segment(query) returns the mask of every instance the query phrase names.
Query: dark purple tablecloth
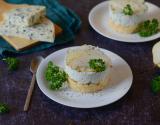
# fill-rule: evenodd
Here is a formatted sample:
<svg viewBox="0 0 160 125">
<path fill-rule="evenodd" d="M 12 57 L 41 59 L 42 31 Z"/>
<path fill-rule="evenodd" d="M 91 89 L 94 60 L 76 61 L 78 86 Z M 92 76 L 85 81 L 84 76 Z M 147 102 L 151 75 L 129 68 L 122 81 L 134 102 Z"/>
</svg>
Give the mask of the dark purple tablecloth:
<svg viewBox="0 0 160 125">
<path fill-rule="evenodd" d="M 6 70 L 6 66 L 0 60 L 0 102 L 5 102 L 10 105 L 11 110 L 10 114 L 0 115 L 0 125 L 160 125 L 160 95 L 155 95 L 151 92 L 150 88 L 151 78 L 159 71 L 154 66 L 152 62 L 152 47 L 158 40 L 151 41 L 151 42 L 136 44 L 131 44 L 119 42 L 105 38 L 94 31 L 90 26 L 88 22 L 88 14 L 91 9 L 97 4 L 103 0 L 61 0 L 62 3 L 67 6 L 74 10 L 81 18 L 83 23 L 82 28 L 75 41 L 64 45 L 54 47 L 48 50 L 42 52 L 38 52 L 33 54 L 21 56 L 20 58 L 22 61 L 20 69 L 16 72 L 10 73 Z M 134 77 L 133 85 L 131 89 L 125 97 L 111 105 L 93 109 L 79 109 L 66 107 L 59 104 L 49 99 L 41 92 L 36 85 L 32 100 L 30 109 L 27 113 L 22 111 L 27 92 L 30 82 L 32 76 L 29 70 L 30 60 L 34 57 L 39 55 L 46 56 L 51 53 L 62 48 L 72 46 L 79 45 L 83 44 L 89 44 L 98 46 L 109 50 L 114 52 L 118 54 L 126 60 L 132 68 Z M 160 0 L 149 0 L 153 3 L 160 6 Z"/>
</svg>

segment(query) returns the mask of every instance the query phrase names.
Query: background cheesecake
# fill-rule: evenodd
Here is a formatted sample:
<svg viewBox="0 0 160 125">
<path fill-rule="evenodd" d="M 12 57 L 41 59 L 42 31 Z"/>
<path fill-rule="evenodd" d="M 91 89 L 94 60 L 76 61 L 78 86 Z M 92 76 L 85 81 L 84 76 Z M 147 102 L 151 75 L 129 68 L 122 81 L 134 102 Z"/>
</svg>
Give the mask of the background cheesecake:
<svg viewBox="0 0 160 125">
<path fill-rule="evenodd" d="M 83 45 L 83 46 L 75 48 L 69 49 L 66 56 L 65 63 L 65 70 L 68 75 L 68 80 L 70 88 L 71 88 L 76 91 L 83 92 L 95 92 L 101 90 L 106 87 L 110 78 L 110 75 L 111 61 L 107 55 L 100 51 L 100 49 L 93 46 L 87 45 Z M 104 65 L 105 69 L 102 71 L 96 71 L 90 67 L 90 63 L 89 63 L 91 60 L 96 61 L 94 60 L 99 60 L 104 61 Z"/>
<path fill-rule="evenodd" d="M 112 0 L 110 1 L 109 2 L 109 25 L 114 31 L 122 33 L 126 33 L 128 34 L 136 32 L 139 25 L 139 24 L 145 20 L 145 13 L 147 12 L 148 8 L 144 0 Z"/>
</svg>

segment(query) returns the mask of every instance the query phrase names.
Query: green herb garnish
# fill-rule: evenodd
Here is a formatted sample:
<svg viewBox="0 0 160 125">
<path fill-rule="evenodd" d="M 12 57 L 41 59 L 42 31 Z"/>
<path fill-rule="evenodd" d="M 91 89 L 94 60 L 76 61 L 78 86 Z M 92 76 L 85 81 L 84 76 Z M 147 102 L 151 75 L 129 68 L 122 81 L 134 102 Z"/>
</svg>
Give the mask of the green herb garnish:
<svg viewBox="0 0 160 125">
<path fill-rule="evenodd" d="M 159 29 L 159 23 L 157 19 L 153 19 L 150 21 L 151 20 L 147 20 L 140 24 L 139 28 L 139 32 L 138 32 L 141 37 L 148 37 L 153 35 L 157 33 L 159 31 L 158 27 Z"/>
<path fill-rule="evenodd" d="M 9 58 L 4 58 L 3 61 L 5 61 L 7 63 L 8 67 L 9 70 L 12 71 L 17 70 L 19 66 L 20 61 L 19 60 L 19 59 L 11 57 L 7 57 Z"/>
<path fill-rule="evenodd" d="M 105 62 L 101 59 L 91 59 L 89 62 L 89 64 L 90 68 L 97 72 L 101 72 L 105 70 L 106 68 Z"/>
<path fill-rule="evenodd" d="M 49 83 L 49 85 L 50 89 L 54 90 L 58 90 L 61 86 L 62 88 L 63 83 L 67 80 L 67 74 L 57 66 L 50 61 L 48 64 L 47 68 L 45 72 L 45 78 Z"/>
<path fill-rule="evenodd" d="M 6 104 L 0 103 L 0 114 L 4 114 L 9 112 L 10 111 L 8 106 Z"/>
<path fill-rule="evenodd" d="M 134 12 L 133 13 L 133 9 L 132 9 L 130 4 L 127 4 L 123 9 L 123 13 L 126 15 L 132 16 Z"/>
<path fill-rule="evenodd" d="M 160 76 L 155 77 L 152 81 L 151 88 L 154 93 L 156 93 L 160 92 Z"/>
</svg>

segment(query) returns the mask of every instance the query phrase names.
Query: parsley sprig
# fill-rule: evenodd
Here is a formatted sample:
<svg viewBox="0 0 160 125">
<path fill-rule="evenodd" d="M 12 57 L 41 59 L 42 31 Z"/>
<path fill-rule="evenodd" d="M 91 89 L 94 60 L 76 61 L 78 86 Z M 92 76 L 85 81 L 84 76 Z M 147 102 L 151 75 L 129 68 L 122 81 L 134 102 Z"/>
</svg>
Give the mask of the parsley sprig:
<svg viewBox="0 0 160 125">
<path fill-rule="evenodd" d="M 47 68 L 45 72 L 45 79 L 48 81 L 50 89 L 54 90 L 58 90 L 61 86 L 62 88 L 63 83 L 67 80 L 67 74 L 57 66 L 53 63 L 50 61 L 48 64 Z"/>
<path fill-rule="evenodd" d="M 101 72 L 105 70 L 106 68 L 105 62 L 101 59 L 91 59 L 89 62 L 89 64 L 90 68 L 97 72 Z"/>
<path fill-rule="evenodd" d="M 158 77 L 153 78 L 151 86 L 152 91 L 155 93 L 156 93 L 160 92 L 160 76 L 156 76 Z"/>
<path fill-rule="evenodd" d="M 125 15 L 132 16 L 133 14 L 134 13 L 132 8 L 130 4 L 128 4 L 123 8 L 123 12 Z"/>
<path fill-rule="evenodd" d="M 13 71 L 18 69 L 20 61 L 19 59 L 11 57 L 6 57 L 8 58 L 4 58 L 3 61 L 7 63 L 8 67 L 8 70 Z"/>
<path fill-rule="evenodd" d="M 151 20 L 147 20 L 140 24 L 139 28 L 139 32 L 138 32 L 141 37 L 148 37 L 153 35 L 157 33 L 159 29 L 158 30 L 159 26 L 159 23 L 157 19 L 153 19 Z"/>
<path fill-rule="evenodd" d="M 10 111 L 9 107 L 5 104 L 4 103 L 0 103 L 0 114 L 4 114 L 9 112 Z"/>
</svg>

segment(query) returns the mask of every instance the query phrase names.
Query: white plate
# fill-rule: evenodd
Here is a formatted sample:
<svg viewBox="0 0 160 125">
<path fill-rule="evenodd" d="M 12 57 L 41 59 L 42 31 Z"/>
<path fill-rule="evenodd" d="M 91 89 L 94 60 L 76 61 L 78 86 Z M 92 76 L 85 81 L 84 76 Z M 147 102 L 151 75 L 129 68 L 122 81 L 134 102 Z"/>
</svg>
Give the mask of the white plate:
<svg viewBox="0 0 160 125">
<path fill-rule="evenodd" d="M 111 71 L 111 76 L 110 87 L 96 93 L 90 94 L 86 94 L 73 91 L 68 87 L 62 89 L 57 91 L 50 90 L 47 85 L 47 82 L 44 77 L 44 72 L 46 68 L 49 61 L 52 61 L 59 66 L 63 68 L 64 68 L 64 63 L 65 55 L 68 49 L 68 48 L 54 52 L 42 61 L 38 68 L 36 76 L 38 85 L 42 92 L 51 99 L 61 104 L 72 107 L 85 108 L 89 108 L 98 107 L 110 104 L 116 101 L 121 98 L 127 93 L 130 88 L 132 84 L 133 77 L 132 72 L 129 66 L 122 58 L 115 54 L 107 50 L 103 49 L 101 49 L 104 53 L 110 57 L 112 61 L 113 67 Z"/>
<path fill-rule="evenodd" d="M 116 32 L 109 28 L 109 26 L 107 22 L 109 19 L 109 6 L 108 1 L 106 1 L 99 4 L 92 9 L 89 15 L 89 22 L 91 26 L 92 26 L 95 31 L 102 35 L 111 39 L 117 40 L 118 41 L 134 43 L 141 42 L 145 42 L 150 41 L 155 39 L 160 38 L 160 32 L 150 37 L 141 37 L 137 34 L 121 34 Z M 148 9 L 148 13 L 146 15 L 146 19 L 149 19 L 156 18 L 160 20 L 160 8 L 157 6 L 153 4 L 147 2 Z"/>
</svg>

